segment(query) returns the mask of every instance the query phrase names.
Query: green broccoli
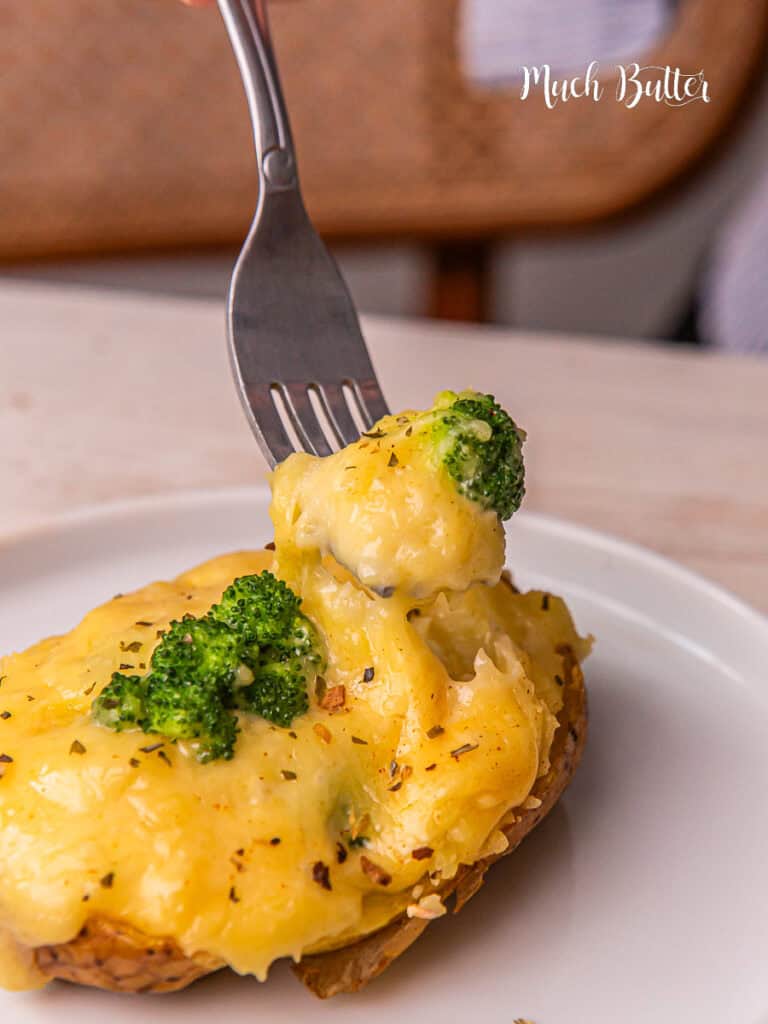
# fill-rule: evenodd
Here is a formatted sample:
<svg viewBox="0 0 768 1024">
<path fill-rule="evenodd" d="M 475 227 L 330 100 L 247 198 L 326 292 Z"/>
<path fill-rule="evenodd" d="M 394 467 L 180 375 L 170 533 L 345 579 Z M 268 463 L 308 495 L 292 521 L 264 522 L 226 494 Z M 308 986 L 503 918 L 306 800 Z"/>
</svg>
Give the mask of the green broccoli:
<svg viewBox="0 0 768 1024">
<path fill-rule="evenodd" d="M 152 655 L 149 672 L 143 677 L 114 674 L 109 684 L 93 702 L 92 713 L 96 722 L 119 731 L 132 728 L 163 735 L 170 740 L 195 740 L 199 761 L 233 757 L 237 730 L 237 710 L 254 713 L 285 728 L 308 708 L 307 687 L 325 662 L 314 625 L 300 612 L 300 600 L 283 581 L 266 572 L 236 579 L 206 615 L 172 622 Z"/>
<path fill-rule="evenodd" d="M 243 639 L 242 662 L 253 673 L 254 682 L 235 689 L 236 705 L 284 727 L 308 709 L 307 680 L 321 671 L 322 656 L 315 631 L 308 619 L 300 611 L 300 600 L 285 583 L 267 572 L 257 576 L 244 577 L 235 581 L 209 613 L 212 618 L 225 624 Z"/>
<path fill-rule="evenodd" d="M 448 391 L 439 394 L 432 409 L 425 415 L 431 426 L 429 434 L 439 460 L 456 483 L 460 492 L 483 507 L 494 510 L 502 520 L 508 519 L 520 506 L 524 493 L 524 464 L 522 450 L 525 434 L 491 395 L 469 391 L 459 394 Z"/>
</svg>

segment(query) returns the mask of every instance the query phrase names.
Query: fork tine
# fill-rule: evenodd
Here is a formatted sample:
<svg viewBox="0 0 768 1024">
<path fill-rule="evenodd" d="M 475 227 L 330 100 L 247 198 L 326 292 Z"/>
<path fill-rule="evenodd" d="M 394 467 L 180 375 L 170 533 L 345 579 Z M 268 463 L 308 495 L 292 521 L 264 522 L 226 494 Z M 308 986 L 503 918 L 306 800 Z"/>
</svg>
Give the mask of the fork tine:
<svg viewBox="0 0 768 1024">
<path fill-rule="evenodd" d="M 299 382 L 281 382 L 279 386 L 281 395 L 294 428 L 305 450 L 315 455 L 324 456 L 331 454 L 332 450 L 325 435 L 324 431 L 310 400 L 307 384 Z"/>
<path fill-rule="evenodd" d="M 352 416 L 341 383 L 327 383 L 315 389 L 341 448 L 356 441 L 360 435 L 360 431 Z"/>
<path fill-rule="evenodd" d="M 243 406 L 252 429 L 271 468 L 294 452 L 295 448 L 286 431 L 274 402 L 269 385 L 247 384 L 242 381 L 240 391 Z"/>
<path fill-rule="evenodd" d="M 352 381 L 353 389 L 362 411 L 366 429 L 370 429 L 376 422 L 384 416 L 389 414 L 389 409 L 380 389 L 378 382 L 375 377 L 363 379 L 359 381 Z"/>
</svg>

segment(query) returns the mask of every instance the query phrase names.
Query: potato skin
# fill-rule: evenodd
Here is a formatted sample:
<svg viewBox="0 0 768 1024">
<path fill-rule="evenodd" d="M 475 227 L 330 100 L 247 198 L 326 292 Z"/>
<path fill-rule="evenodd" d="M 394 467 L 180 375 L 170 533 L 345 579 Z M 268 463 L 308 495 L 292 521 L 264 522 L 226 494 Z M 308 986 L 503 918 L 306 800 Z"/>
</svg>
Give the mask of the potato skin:
<svg viewBox="0 0 768 1024">
<path fill-rule="evenodd" d="M 94 987 L 123 992 L 168 992 L 183 988 L 200 977 L 223 966 L 221 962 L 206 956 L 188 958 L 172 939 L 150 937 L 129 925 L 100 916 L 90 918 L 75 938 L 66 943 L 40 947 L 35 950 L 36 966 L 47 976 Z"/>
<path fill-rule="evenodd" d="M 92 917 L 75 938 L 66 943 L 36 948 L 35 958 L 38 969 L 47 976 L 94 987 L 123 992 L 167 992 L 184 988 L 195 980 L 226 965 L 202 952 L 188 958 L 171 938 L 153 938 L 124 923 L 103 917 Z M 511 853 L 556 804 L 572 777 L 581 757 L 587 734 L 587 706 L 583 675 L 572 650 L 565 644 L 559 651 L 563 659 L 564 701 L 550 756 L 550 771 L 533 786 L 532 795 L 542 802 L 537 808 L 510 811 L 500 826 L 510 844 L 506 851 L 461 868 L 457 874 L 437 890 L 455 913 L 480 889 L 487 869 L 500 857 Z M 292 968 L 301 981 L 320 998 L 359 990 L 378 975 L 416 940 L 430 922 L 402 914 L 378 931 L 340 949 L 308 956 Z"/>
</svg>

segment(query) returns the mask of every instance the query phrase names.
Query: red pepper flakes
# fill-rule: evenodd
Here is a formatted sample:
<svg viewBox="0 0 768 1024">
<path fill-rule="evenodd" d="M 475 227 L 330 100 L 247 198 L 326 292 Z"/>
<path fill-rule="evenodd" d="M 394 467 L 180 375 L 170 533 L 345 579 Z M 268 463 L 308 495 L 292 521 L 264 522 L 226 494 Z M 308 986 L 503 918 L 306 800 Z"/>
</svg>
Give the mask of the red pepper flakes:
<svg viewBox="0 0 768 1024">
<path fill-rule="evenodd" d="M 391 882 L 391 875 L 365 855 L 361 855 L 360 861 L 361 869 L 374 883 L 383 886 L 388 886 Z"/>
</svg>

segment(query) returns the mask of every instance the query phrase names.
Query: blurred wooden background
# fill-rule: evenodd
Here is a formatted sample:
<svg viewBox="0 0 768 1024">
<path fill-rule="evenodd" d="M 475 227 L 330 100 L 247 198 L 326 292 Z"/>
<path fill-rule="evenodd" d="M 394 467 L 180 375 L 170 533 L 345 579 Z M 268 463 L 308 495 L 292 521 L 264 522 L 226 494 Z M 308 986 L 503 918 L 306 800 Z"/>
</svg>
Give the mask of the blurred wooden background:
<svg viewBox="0 0 768 1024">
<path fill-rule="evenodd" d="M 438 240 L 434 307 L 450 316 L 452 303 L 481 312 L 485 240 L 520 228 L 570 226 L 623 212 L 689 170 L 731 121 L 764 50 L 768 0 L 682 0 L 671 31 L 646 61 L 707 72 L 714 101 L 675 109 L 649 101 L 630 111 L 614 102 L 565 104 L 547 111 L 540 96 L 521 102 L 512 92 L 473 88 L 461 75 L 456 47 L 459 0 L 387 0 L 300 0 L 272 5 L 274 35 L 297 139 L 302 180 L 310 212 L 326 236 L 336 240 L 410 237 Z M 170 0 L 67 0 L 9 1 L 0 11 L 0 260 L 7 263 L 40 257 L 232 243 L 243 237 L 255 203 L 255 173 L 244 99 L 224 30 L 215 11 L 186 10 Z"/>
</svg>

